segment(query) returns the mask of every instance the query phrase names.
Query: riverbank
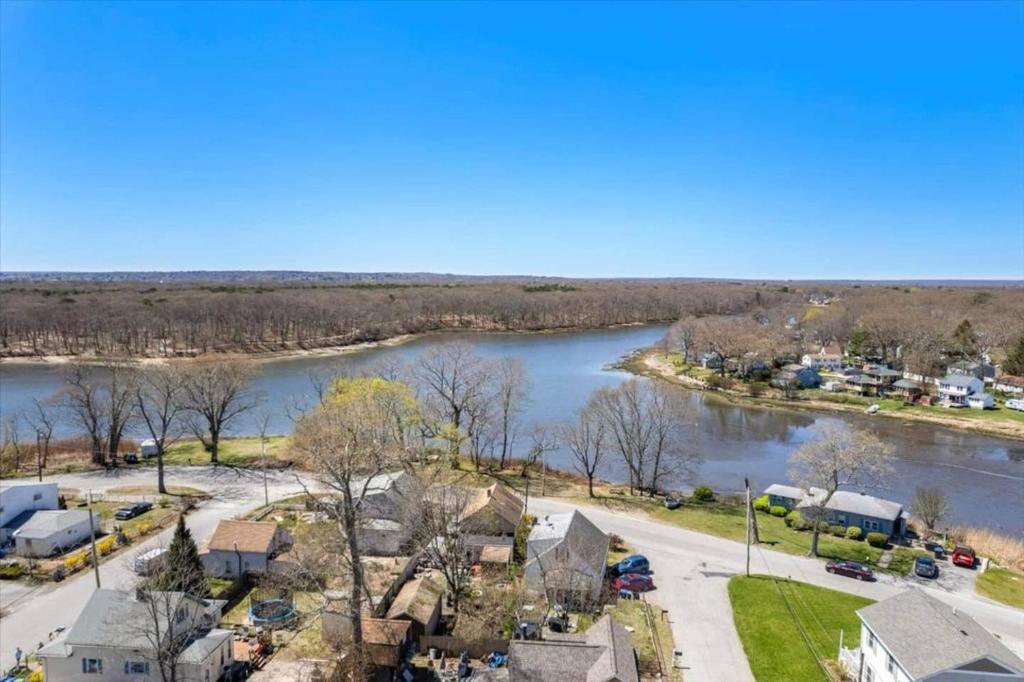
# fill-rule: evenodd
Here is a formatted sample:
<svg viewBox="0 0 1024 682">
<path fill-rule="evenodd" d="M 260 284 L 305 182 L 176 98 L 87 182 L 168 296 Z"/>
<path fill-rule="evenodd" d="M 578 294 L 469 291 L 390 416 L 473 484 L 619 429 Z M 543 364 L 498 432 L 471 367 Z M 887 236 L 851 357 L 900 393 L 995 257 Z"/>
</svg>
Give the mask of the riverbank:
<svg viewBox="0 0 1024 682">
<path fill-rule="evenodd" d="M 700 378 L 679 373 L 677 367 L 661 353 L 652 349 L 641 349 L 618 363 L 617 367 L 635 374 L 667 382 L 688 390 L 700 391 L 733 404 L 820 412 L 864 415 L 867 407 L 874 402 L 882 408 L 873 416 L 888 419 L 896 419 L 906 422 L 919 422 L 1006 438 L 1024 440 L 1024 413 L 1017 413 L 1004 409 L 998 411 L 962 410 L 916 405 L 907 407 L 898 401 L 838 394 L 815 394 L 809 391 L 802 391 L 794 398 L 785 397 L 782 392 L 762 384 L 758 389 L 764 392 L 758 395 L 752 395 L 747 384 L 739 384 L 743 389 L 720 387 L 711 388 Z"/>
</svg>

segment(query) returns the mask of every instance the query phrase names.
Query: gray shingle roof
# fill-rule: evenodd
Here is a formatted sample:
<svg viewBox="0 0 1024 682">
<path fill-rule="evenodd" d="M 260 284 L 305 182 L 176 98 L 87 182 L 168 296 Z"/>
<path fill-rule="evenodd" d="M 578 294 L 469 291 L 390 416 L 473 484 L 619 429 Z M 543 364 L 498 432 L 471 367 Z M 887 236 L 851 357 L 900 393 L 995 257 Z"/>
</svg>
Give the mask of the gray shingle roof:
<svg viewBox="0 0 1024 682">
<path fill-rule="evenodd" d="M 586 516 L 575 510 L 573 512 L 549 515 L 538 521 L 531 531 L 528 541 L 528 554 L 531 561 L 535 556 L 543 562 L 545 553 L 550 546 L 547 541 L 566 541 L 577 564 L 571 568 L 589 575 L 603 575 L 606 567 L 609 537 L 593 524 Z"/>
<path fill-rule="evenodd" d="M 764 490 L 764 494 L 793 499 L 797 501 L 803 500 L 807 493 L 803 489 L 798 487 L 779 484 L 773 484 Z"/>
<path fill-rule="evenodd" d="M 946 384 L 958 387 L 968 388 L 980 381 L 972 375 L 956 374 L 948 374 L 940 381 L 940 385 L 944 385 Z"/>
<path fill-rule="evenodd" d="M 846 491 L 836 491 L 824 507 L 831 510 L 894 521 L 900 516 L 903 508 L 901 504 L 861 493 Z"/>
<path fill-rule="evenodd" d="M 601 682 L 612 679 L 624 682 L 638 682 L 639 676 L 629 634 L 624 627 L 607 614 L 595 623 L 584 635 L 562 636 L 555 640 L 537 641 L 514 640 L 509 647 L 509 678 L 517 682 L 547 682 L 553 680 L 560 682 Z"/>
<path fill-rule="evenodd" d="M 81 510 L 43 510 L 34 512 L 29 519 L 22 524 L 15 533 L 15 537 L 34 539 L 46 539 L 54 534 L 73 527 L 83 523 L 88 523 L 89 512 Z"/>
<path fill-rule="evenodd" d="M 989 656 L 1019 673 L 1024 671 L 1024 662 L 971 618 L 955 610 L 918 589 L 910 589 L 893 597 L 858 610 L 859 617 L 890 652 L 898 662 L 915 680 Z"/>
</svg>

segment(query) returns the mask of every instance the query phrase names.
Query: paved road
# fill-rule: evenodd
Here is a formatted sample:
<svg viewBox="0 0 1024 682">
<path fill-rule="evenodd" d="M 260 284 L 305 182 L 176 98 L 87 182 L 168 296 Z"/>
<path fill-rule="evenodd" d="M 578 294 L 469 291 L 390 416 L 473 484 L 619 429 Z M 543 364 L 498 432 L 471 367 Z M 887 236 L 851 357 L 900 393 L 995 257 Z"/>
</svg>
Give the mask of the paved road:
<svg viewBox="0 0 1024 682">
<path fill-rule="evenodd" d="M 548 498 L 530 500 L 530 512 L 536 514 L 556 513 L 578 508 L 604 531 L 618 534 L 650 559 L 658 589 L 649 594 L 649 599 L 667 610 L 677 647 L 681 652 L 687 682 L 754 682 L 732 620 L 727 585 L 729 578 L 745 571 L 745 546 L 740 543 L 588 505 L 574 505 Z M 785 577 L 878 600 L 889 597 L 912 585 L 921 586 L 934 596 L 972 616 L 1016 653 L 1024 657 L 1024 612 L 994 603 L 973 594 L 970 580 L 950 580 L 924 587 L 919 580 L 882 575 L 876 583 L 865 583 L 826 573 L 821 561 L 784 554 L 765 549 L 752 552 L 751 572 Z M 948 571 L 966 570 L 949 566 Z"/>
<path fill-rule="evenodd" d="M 34 651 L 40 642 L 47 643 L 50 632 L 59 626 L 68 627 L 74 623 L 95 588 L 93 571 L 84 571 L 61 583 L 48 583 L 34 590 L 26 590 L 0 582 L 0 609 L 5 614 L 0 620 L 0 669 L 6 669 L 14 664 L 14 648 L 19 645 L 25 652 Z M 208 539 L 221 519 L 234 517 L 263 503 L 263 478 L 258 472 L 222 467 L 174 467 L 168 469 L 168 484 L 193 486 L 210 492 L 214 497 L 185 518 L 198 544 Z M 117 486 L 155 485 L 155 470 L 142 469 L 114 475 L 92 473 L 51 477 L 63 487 L 71 487 L 98 492 Z M 100 576 L 103 587 L 130 588 L 136 579 L 130 567 L 131 558 L 149 549 L 168 544 L 173 527 L 100 565 Z M 301 492 L 301 487 L 292 473 L 272 471 L 268 477 L 270 499 L 274 499 Z"/>
</svg>

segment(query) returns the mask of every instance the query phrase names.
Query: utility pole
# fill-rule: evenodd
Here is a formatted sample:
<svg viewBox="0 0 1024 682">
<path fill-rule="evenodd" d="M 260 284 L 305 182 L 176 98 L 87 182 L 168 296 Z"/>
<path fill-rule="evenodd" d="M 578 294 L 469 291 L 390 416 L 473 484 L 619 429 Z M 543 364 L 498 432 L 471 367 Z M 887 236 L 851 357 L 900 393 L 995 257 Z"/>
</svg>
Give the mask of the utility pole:
<svg viewBox="0 0 1024 682">
<path fill-rule="evenodd" d="M 97 589 L 101 589 L 101 584 L 95 538 L 96 530 L 94 524 L 93 511 L 90 504 L 89 513 L 90 531 L 91 555 L 96 585 Z M 91 490 L 90 492 L 90 501 L 91 499 Z"/>
<path fill-rule="evenodd" d="M 530 479 L 528 473 L 525 478 L 525 493 L 524 510 L 524 514 L 528 513 L 529 495 Z"/>
<path fill-rule="evenodd" d="M 41 444 L 42 440 L 42 436 L 41 432 L 37 430 L 36 433 L 37 459 L 37 463 L 38 481 L 42 482 L 43 478 L 42 469 L 42 448 Z"/>
<path fill-rule="evenodd" d="M 266 441 L 265 436 L 261 435 L 261 457 L 263 472 L 263 479 L 265 498 L 265 506 L 269 506 L 269 501 L 268 484 L 266 462 Z"/>
<path fill-rule="evenodd" d="M 541 481 L 542 485 L 541 496 L 544 497 L 546 496 L 546 458 L 545 453 L 542 452 L 541 456 L 542 460 L 542 474 Z"/>
<path fill-rule="evenodd" d="M 750 577 L 750 558 L 751 536 L 751 505 L 749 480 L 745 477 L 746 520 L 746 576 Z"/>
</svg>

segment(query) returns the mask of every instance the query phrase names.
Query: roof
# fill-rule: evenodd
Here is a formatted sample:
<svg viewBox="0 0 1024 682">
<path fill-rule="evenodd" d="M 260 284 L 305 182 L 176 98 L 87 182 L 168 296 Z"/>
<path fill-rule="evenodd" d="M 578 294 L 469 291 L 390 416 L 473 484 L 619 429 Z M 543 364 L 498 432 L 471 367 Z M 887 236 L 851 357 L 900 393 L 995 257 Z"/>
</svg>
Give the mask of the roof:
<svg viewBox="0 0 1024 682">
<path fill-rule="evenodd" d="M 867 385 L 877 385 L 879 382 L 874 378 L 865 374 L 854 374 L 846 377 L 845 383 Z"/>
<path fill-rule="evenodd" d="M 506 487 L 496 482 L 490 487 L 477 490 L 467 503 L 463 512 L 464 520 L 471 519 L 474 515 L 484 512 L 489 512 L 513 526 L 518 524 L 522 515 L 524 507 L 523 501 Z"/>
<path fill-rule="evenodd" d="M 407 620 L 373 618 L 364 616 L 362 619 L 363 637 L 365 643 L 380 645 L 397 645 L 405 641 L 411 626 L 411 622 Z"/>
<path fill-rule="evenodd" d="M 1005 375 L 996 380 L 996 384 L 1002 384 L 1007 385 L 1024 387 L 1024 377 L 1011 375 Z"/>
<path fill-rule="evenodd" d="M 510 564 L 512 555 L 512 545 L 507 545 L 503 546 L 499 545 L 485 545 L 482 549 L 480 555 L 480 563 Z"/>
<path fill-rule="evenodd" d="M 14 537 L 29 539 L 46 539 L 59 532 L 89 521 L 89 512 L 82 510 L 42 510 L 33 512 L 31 517 L 24 521 L 14 533 Z"/>
<path fill-rule="evenodd" d="M 430 622 L 437 604 L 444 594 L 444 586 L 432 573 L 416 578 L 404 584 L 386 614 L 389 619 L 405 617 L 425 625 Z"/>
<path fill-rule="evenodd" d="M 968 388 L 981 381 L 972 375 L 958 374 L 948 374 L 940 381 L 940 385 L 946 384 L 959 387 Z"/>
<path fill-rule="evenodd" d="M 203 662 L 223 644 L 227 640 L 232 640 L 234 635 L 233 631 L 222 629 L 213 629 L 204 636 L 196 639 L 181 653 L 180 662 L 197 664 Z"/>
<path fill-rule="evenodd" d="M 365 477 L 353 480 L 350 485 L 351 491 L 357 498 L 361 497 L 369 497 L 387 492 L 396 488 L 400 490 L 407 480 L 410 475 L 402 469 L 397 471 L 383 473 L 368 478 Z M 362 492 L 365 488 L 365 494 Z"/>
<path fill-rule="evenodd" d="M 7 479 L 8 480 L 0 480 L 0 492 L 16 488 L 37 488 L 41 489 L 46 488 L 53 489 L 56 493 L 57 487 L 57 483 L 43 482 L 34 481 L 30 482 Z"/>
<path fill-rule="evenodd" d="M 528 552 L 530 560 L 544 557 L 552 546 L 566 542 L 570 547 L 574 563 L 573 570 L 583 572 L 588 575 L 604 575 L 610 538 L 577 510 L 566 513 L 549 515 L 539 519 L 531 531 L 528 541 Z M 529 545 L 547 545 L 540 552 L 539 557 L 537 550 L 531 549 Z"/>
<path fill-rule="evenodd" d="M 910 589 L 895 596 L 858 610 L 857 614 L 913 679 L 918 679 L 986 657 L 993 658 L 1017 672 L 1024 672 L 1024 662 L 970 617 L 950 607 L 919 589 Z"/>
<path fill-rule="evenodd" d="M 885 367 L 873 367 L 865 370 L 865 373 L 880 377 L 889 377 L 902 376 L 901 372 Z"/>
<path fill-rule="evenodd" d="M 827 509 L 894 521 L 899 517 L 903 509 L 901 504 L 861 493 L 846 491 L 836 491 L 825 506 Z"/>
<path fill-rule="evenodd" d="M 773 484 L 764 490 L 764 494 L 780 497 L 784 497 L 797 500 L 802 500 L 806 495 L 806 491 L 798 487 L 779 484 Z"/>
<path fill-rule="evenodd" d="M 515 640 L 509 645 L 509 679 L 533 682 L 556 680 L 560 682 L 600 682 L 606 680 L 616 680 L 620 682 L 639 682 L 635 656 L 628 631 L 608 614 L 599 620 L 582 636 L 564 636 L 543 641 L 531 641 Z"/>
<path fill-rule="evenodd" d="M 274 548 L 274 539 L 279 527 L 276 522 L 259 522 L 236 520 L 221 520 L 208 544 L 207 548 L 211 550 L 219 550 L 264 553 L 270 553 Z"/>
<path fill-rule="evenodd" d="M 906 379 L 901 379 L 893 383 L 893 387 L 898 388 L 910 390 L 919 389 L 921 388 L 919 384 L 913 381 Z"/>
</svg>

